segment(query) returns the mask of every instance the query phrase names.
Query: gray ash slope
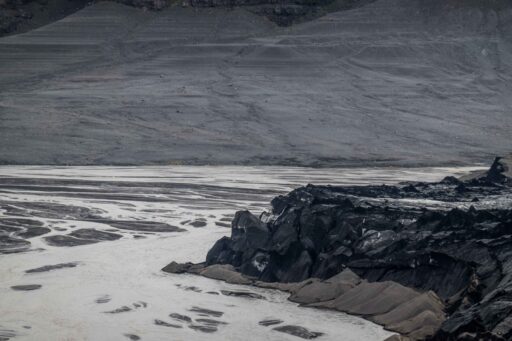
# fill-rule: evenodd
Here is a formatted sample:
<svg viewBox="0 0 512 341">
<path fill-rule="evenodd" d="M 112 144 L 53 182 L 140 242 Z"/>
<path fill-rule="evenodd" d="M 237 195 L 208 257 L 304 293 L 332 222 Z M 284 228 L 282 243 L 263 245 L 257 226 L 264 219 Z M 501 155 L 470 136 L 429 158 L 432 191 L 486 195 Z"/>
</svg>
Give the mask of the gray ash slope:
<svg viewBox="0 0 512 341">
<path fill-rule="evenodd" d="M 157 163 L 342 165 L 362 163 L 401 164 L 443 164 L 482 161 L 485 157 L 510 150 L 512 51 L 512 9 L 506 2 L 460 1 L 379 0 L 356 9 L 333 13 L 307 23 L 283 28 L 242 8 L 232 9 L 171 7 L 158 12 L 148 12 L 109 2 L 95 4 L 59 21 L 24 34 L 0 38 L 0 162 L 10 164 L 146 164 Z"/>
</svg>

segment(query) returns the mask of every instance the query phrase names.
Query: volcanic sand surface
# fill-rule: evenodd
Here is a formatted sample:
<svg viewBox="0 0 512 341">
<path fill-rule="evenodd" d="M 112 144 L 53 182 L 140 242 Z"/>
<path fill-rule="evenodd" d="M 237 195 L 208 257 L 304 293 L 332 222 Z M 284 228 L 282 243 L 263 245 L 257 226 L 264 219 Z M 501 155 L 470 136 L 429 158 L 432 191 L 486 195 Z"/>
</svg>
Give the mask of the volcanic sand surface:
<svg viewBox="0 0 512 341">
<path fill-rule="evenodd" d="M 95 4 L 57 22 L 26 33 L 0 39 L 0 162 L 39 164 L 145 164 L 152 163 L 346 165 L 363 163 L 412 165 L 479 162 L 491 155 L 510 151 L 512 92 L 512 6 L 497 10 L 465 4 L 457 5 L 444 1 L 379 0 L 360 8 L 333 13 L 310 22 L 288 28 L 279 28 L 267 20 L 241 9 L 200 9 L 172 7 L 160 12 L 148 12 L 109 2 Z"/>
</svg>

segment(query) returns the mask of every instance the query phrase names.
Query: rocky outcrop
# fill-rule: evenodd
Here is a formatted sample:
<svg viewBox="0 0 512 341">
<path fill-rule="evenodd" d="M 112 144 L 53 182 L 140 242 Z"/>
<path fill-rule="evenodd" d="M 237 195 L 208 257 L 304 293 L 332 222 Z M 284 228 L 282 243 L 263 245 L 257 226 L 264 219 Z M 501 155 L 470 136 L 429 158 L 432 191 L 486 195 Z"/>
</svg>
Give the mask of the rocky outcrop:
<svg viewBox="0 0 512 341">
<path fill-rule="evenodd" d="M 229 8 L 242 6 L 257 14 L 265 16 L 274 22 L 281 26 L 287 26 L 318 17 L 332 11 L 346 10 L 358 7 L 372 2 L 376 0 L 278 0 L 185 0 L 182 4 L 197 7 L 225 7 Z"/>
<path fill-rule="evenodd" d="M 337 11 L 348 10 L 363 6 L 376 1 L 377 0 L 185 0 L 181 3 L 185 6 L 202 7 L 243 7 L 247 8 L 253 12 L 265 16 L 276 23 L 281 26 L 288 26 L 325 15 L 330 12 Z M 510 5 L 504 0 L 483 1 L 481 0 L 464 0 L 455 2 L 443 0 L 428 1 L 434 9 L 442 11 L 448 11 L 457 7 L 476 7 L 484 8 L 488 10 L 498 11 Z M 137 0 L 120 0 L 132 2 Z"/>
<path fill-rule="evenodd" d="M 185 7 L 189 6 L 196 7 L 222 7 L 226 8 L 245 7 L 253 12 L 266 17 L 282 26 L 288 26 L 292 24 L 317 17 L 333 10 L 343 10 L 353 8 L 370 2 L 373 0 L 288 0 L 284 1 L 268 0 L 183 0 L 180 4 Z M 27 31 L 63 18 L 88 5 L 105 0 L 0 0 L 0 36 Z M 106 0 L 121 3 L 125 5 L 148 10 L 159 11 L 179 1 L 172 0 Z"/>
<path fill-rule="evenodd" d="M 491 166 L 487 171 L 481 172 L 477 172 L 464 177 L 460 180 L 467 182 L 470 181 L 473 183 L 478 183 L 478 181 L 488 182 L 511 186 L 510 182 L 512 178 L 512 155 L 509 155 L 505 157 L 497 157 Z"/>
<path fill-rule="evenodd" d="M 61 19 L 95 2 L 103 1 L 105 0 L 0 0 L 0 36 L 28 31 Z M 113 0 L 129 6 L 151 10 L 160 10 L 168 6 L 172 2 L 169 0 Z"/>
<path fill-rule="evenodd" d="M 72 13 L 93 2 L 89 0 L 0 0 L 0 36 L 27 31 L 52 22 L 59 20 Z"/>
<path fill-rule="evenodd" d="M 449 177 L 438 183 L 406 183 L 395 186 L 336 187 L 308 185 L 272 200 L 272 211 L 257 217 L 246 211 L 237 212 L 232 224 L 232 235 L 219 240 L 209 252 L 204 264 L 187 266 L 199 274 L 209 273 L 209 277 L 219 279 L 230 278 L 233 283 L 249 284 L 291 291 L 291 299 L 303 304 L 343 311 L 363 316 L 414 340 L 507 339 L 512 338 L 512 256 L 512 189 L 510 178 L 510 158 L 497 158 L 489 171 L 463 179 Z"/>
</svg>

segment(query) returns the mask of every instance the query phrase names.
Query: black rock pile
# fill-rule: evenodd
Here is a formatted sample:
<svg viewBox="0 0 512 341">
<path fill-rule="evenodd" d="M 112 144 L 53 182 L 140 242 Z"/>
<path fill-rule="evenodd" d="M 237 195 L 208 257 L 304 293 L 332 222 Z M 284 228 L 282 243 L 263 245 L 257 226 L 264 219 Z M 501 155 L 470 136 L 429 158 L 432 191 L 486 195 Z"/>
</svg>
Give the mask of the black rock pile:
<svg viewBox="0 0 512 341">
<path fill-rule="evenodd" d="M 395 186 L 367 186 L 341 187 L 308 185 L 272 200 L 272 211 L 257 217 L 246 211 L 237 212 L 232 224 L 232 235 L 219 240 L 208 253 L 204 267 L 226 263 L 246 278 L 264 282 L 300 282 L 311 278 L 328 279 L 348 269 L 369 283 L 376 282 L 393 282 L 420 292 L 433 292 L 442 300 L 446 316 L 439 329 L 420 337 L 436 340 L 512 340 L 512 187 L 510 159 L 497 158 L 488 171 L 461 179 L 449 177 L 438 183 L 406 183 Z"/>
</svg>

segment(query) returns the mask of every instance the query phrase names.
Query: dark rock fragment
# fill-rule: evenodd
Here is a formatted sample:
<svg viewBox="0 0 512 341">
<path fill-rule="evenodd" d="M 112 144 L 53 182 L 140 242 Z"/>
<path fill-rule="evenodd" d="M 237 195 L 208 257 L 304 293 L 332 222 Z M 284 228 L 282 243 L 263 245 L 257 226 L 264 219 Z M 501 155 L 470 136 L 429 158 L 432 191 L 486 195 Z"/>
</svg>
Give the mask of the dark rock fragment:
<svg viewBox="0 0 512 341">
<path fill-rule="evenodd" d="M 230 296 L 247 298 L 254 299 L 265 299 L 265 297 L 259 294 L 253 292 L 243 291 L 237 291 L 225 290 L 221 290 L 221 293 L 226 296 Z"/>
<path fill-rule="evenodd" d="M 42 285 L 36 284 L 32 284 L 28 285 L 19 285 L 11 286 L 11 289 L 18 291 L 30 291 L 39 289 L 43 286 Z"/>
<path fill-rule="evenodd" d="M 505 157 L 496 157 L 490 168 L 484 172 L 478 172 L 461 178 L 464 182 L 476 185 L 496 185 L 496 184 L 509 186 L 512 185 L 512 154 Z"/>
<path fill-rule="evenodd" d="M 189 223 L 188 225 L 192 226 L 196 228 L 205 227 L 207 225 L 206 221 L 202 220 L 196 220 L 194 221 Z"/>
<path fill-rule="evenodd" d="M 221 321 L 205 318 L 198 318 L 200 319 L 196 319 L 195 321 L 205 325 L 212 326 L 225 325 L 229 324 L 227 322 Z"/>
<path fill-rule="evenodd" d="M 162 271 L 170 273 L 178 274 L 183 273 L 198 273 L 205 268 L 202 264 L 184 263 L 182 264 L 174 262 L 172 262 L 166 266 L 162 269 Z"/>
<path fill-rule="evenodd" d="M 230 223 L 219 222 L 215 222 L 215 224 L 216 226 L 228 228 L 232 226 L 231 225 Z"/>
<path fill-rule="evenodd" d="M 218 311 L 193 306 L 189 311 L 194 312 L 200 315 L 205 316 L 220 317 L 225 313 Z"/>
<path fill-rule="evenodd" d="M 71 262 L 67 263 L 63 263 L 52 265 L 48 265 L 37 268 L 31 269 L 24 271 L 27 273 L 34 273 L 47 272 L 59 269 L 68 268 L 73 268 L 77 266 L 79 264 L 76 262 Z"/>
<path fill-rule="evenodd" d="M 259 325 L 264 326 L 269 326 L 276 325 L 282 323 L 283 323 L 283 321 L 278 319 L 266 319 L 268 320 L 263 320 L 258 323 Z"/>
<path fill-rule="evenodd" d="M 284 325 L 286 326 L 281 326 L 273 328 L 273 330 L 274 330 L 285 333 L 305 339 L 314 339 L 322 335 L 323 335 L 323 333 L 317 332 L 313 332 L 303 327 L 291 325 Z"/>
<path fill-rule="evenodd" d="M 213 326 L 201 325 L 190 324 L 192 325 L 187 326 L 191 329 L 205 333 L 213 333 L 217 331 L 218 330 L 217 327 Z"/>
<path fill-rule="evenodd" d="M 116 314 L 126 312 L 132 311 L 133 310 L 129 307 L 127 306 L 123 306 L 110 311 L 105 311 L 104 313 L 112 314 Z"/>
<path fill-rule="evenodd" d="M 141 307 L 145 308 L 149 305 L 145 302 L 143 301 L 139 301 L 132 304 L 135 308 L 141 308 Z"/>
<path fill-rule="evenodd" d="M 195 286 L 186 286 L 182 288 L 187 291 L 191 291 L 199 293 L 203 292 L 202 291 L 201 289 Z"/>
<path fill-rule="evenodd" d="M 182 326 L 180 325 L 173 324 L 157 319 L 155 319 L 154 322 L 155 325 L 168 327 L 177 328 L 182 328 Z"/>
<path fill-rule="evenodd" d="M 192 322 L 192 319 L 188 316 L 176 313 L 171 313 L 169 316 L 174 319 L 180 321 L 189 323 Z"/>
<path fill-rule="evenodd" d="M 111 301 L 111 299 L 109 295 L 104 295 L 106 296 L 103 296 L 95 300 L 96 303 L 101 304 L 107 303 Z"/>
</svg>

